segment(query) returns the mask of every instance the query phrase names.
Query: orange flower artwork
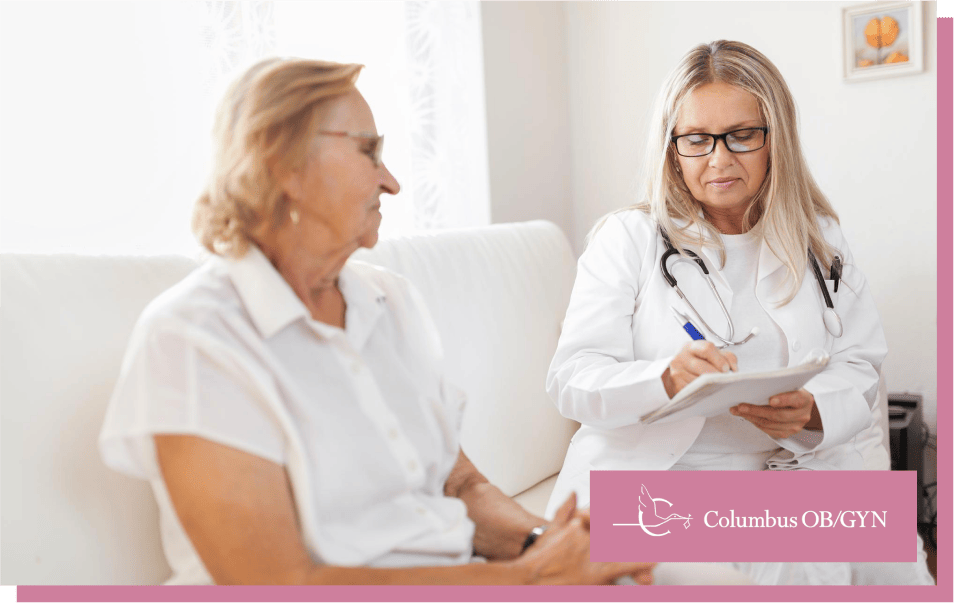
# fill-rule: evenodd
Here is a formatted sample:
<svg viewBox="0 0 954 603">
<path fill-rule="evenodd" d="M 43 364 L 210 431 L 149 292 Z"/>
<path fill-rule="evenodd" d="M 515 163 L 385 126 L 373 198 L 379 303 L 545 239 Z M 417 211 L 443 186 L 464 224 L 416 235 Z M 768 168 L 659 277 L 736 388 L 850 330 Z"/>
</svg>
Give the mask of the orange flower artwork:
<svg viewBox="0 0 954 603">
<path fill-rule="evenodd" d="M 876 49 L 880 49 L 890 45 L 896 40 L 899 32 L 899 26 L 897 21 L 888 15 L 880 19 L 876 18 L 871 19 L 867 24 L 864 30 L 865 37 L 868 44 Z"/>
<path fill-rule="evenodd" d="M 884 61 L 884 63 L 899 63 L 906 62 L 910 59 L 908 56 L 900 52 L 892 52 Z"/>
<path fill-rule="evenodd" d="M 844 53 L 842 58 L 845 76 L 847 80 L 861 80 L 916 73 L 923 70 L 922 43 L 923 18 L 921 2 L 876 2 L 843 9 L 842 14 Z"/>
</svg>

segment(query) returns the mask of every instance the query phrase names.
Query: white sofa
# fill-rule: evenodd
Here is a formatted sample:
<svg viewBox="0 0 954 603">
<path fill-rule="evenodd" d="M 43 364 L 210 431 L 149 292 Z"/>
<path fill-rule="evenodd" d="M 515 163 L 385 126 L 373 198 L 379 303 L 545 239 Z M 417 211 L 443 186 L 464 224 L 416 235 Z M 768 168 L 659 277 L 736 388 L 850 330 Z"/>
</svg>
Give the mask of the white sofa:
<svg viewBox="0 0 954 603">
<path fill-rule="evenodd" d="M 171 575 L 160 547 L 157 510 L 148 484 L 109 471 L 98 458 L 97 437 L 130 332 L 143 306 L 194 268 L 196 262 L 184 257 L 107 257 L 3 254 L 0 258 L 0 397 L 2 404 L 2 584 L 159 584 Z M 468 392 L 469 400 L 463 423 L 462 446 L 480 470 L 506 493 L 541 515 L 577 424 L 559 416 L 544 390 L 545 375 L 556 345 L 574 277 L 575 259 L 564 234 L 554 224 L 539 221 L 424 234 L 382 241 L 375 249 L 361 252 L 355 257 L 388 267 L 412 280 L 422 293 L 442 334 L 450 379 Z M 667 579 L 665 567 L 657 568 L 657 582 L 733 582 L 736 577 L 695 566 L 677 576 L 680 564 L 668 564 L 673 574 Z"/>
<path fill-rule="evenodd" d="M 107 257 L 3 254 L 0 258 L 0 395 L 2 402 L 2 584 L 159 584 L 171 575 L 160 547 L 157 509 L 147 484 L 107 470 L 98 456 L 97 437 L 131 328 L 146 303 L 187 274 L 197 264 L 185 257 Z M 574 276 L 575 260 L 566 238 L 555 225 L 543 221 L 434 233 L 382 241 L 376 248 L 355 255 L 410 277 L 422 293 L 441 332 L 451 380 L 468 392 L 469 403 L 464 417 L 462 443 L 470 458 L 498 487 L 541 515 L 576 424 L 559 416 L 544 390 L 545 375 L 557 341 Z"/>
</svg>

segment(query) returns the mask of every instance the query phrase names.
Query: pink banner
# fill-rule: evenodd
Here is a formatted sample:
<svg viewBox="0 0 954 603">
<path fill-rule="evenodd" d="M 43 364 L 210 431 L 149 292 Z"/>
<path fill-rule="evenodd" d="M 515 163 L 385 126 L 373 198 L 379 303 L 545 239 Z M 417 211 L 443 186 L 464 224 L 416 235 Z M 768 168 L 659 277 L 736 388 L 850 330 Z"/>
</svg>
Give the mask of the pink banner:
<svg viewBox="0 0 954 603">
<path fill-rule="evenodd" d="M 591 471 L 591 559 L 595 561 L 802 561 L 911 562 L 916 560 L 915 536 L 917 528 L 917 476 L 915 472 L 837 471 L 740 472 L 728 471 Z"/>
</svg>

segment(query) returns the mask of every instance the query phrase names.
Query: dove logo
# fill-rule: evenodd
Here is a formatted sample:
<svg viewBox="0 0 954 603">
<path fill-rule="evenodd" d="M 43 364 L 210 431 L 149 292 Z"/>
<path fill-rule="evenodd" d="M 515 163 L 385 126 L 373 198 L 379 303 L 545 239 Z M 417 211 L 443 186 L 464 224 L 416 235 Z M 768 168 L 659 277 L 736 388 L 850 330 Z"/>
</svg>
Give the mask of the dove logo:
<svg viewBox="0 0 954 603">
<path fill-rule="evenodd" d="M 664 536 L 670 533 L 667 527 L 665 532 L 660 533 L 654 532 L 657 528 L 662 529 L 664 525 L 672 521 L 681 520 L 686 530 L 690 525 L 691 514 L 686 516 L 670 513 L 672 503 L 662 498 L 653 498 L 644 484 L 641 484 L 641 492 L 638 498 L 639 502 L 639 508 L 638 515 L 639 523 L 614 523 L 613 526 L 639 526 L 647 534 L 655 537 Z"/>
</svg>

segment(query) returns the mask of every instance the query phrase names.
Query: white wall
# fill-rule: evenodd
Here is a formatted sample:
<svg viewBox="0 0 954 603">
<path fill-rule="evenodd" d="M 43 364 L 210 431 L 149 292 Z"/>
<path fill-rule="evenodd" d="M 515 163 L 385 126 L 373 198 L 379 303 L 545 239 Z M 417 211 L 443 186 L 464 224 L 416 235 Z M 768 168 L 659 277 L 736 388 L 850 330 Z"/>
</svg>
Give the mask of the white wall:
<svg viewBox="0 0 954 603">
<path fill-rule="evenodd" d="M 803 147 L 813 173 L 837 211 L 857 262 L 864 270 L 881 313 L 890 351 L 885 367 L 890 392 L 911 391 L 925 395 L 925 418 L 934 431 L 936 420 L 936 67 L 935 4 L 924 4 L 925 71 L 921 74 L 850 84 L 841 79 L 841 8 L 858 3 L 833 2 L 699 2 L 685 3 L 637 2 L 633 3 L 567 3 L 566 10 L 572 137 L 573 229 L 569 234 L 578 251 L 585 233 L 602 214 L 635 201 L 635 177 L 652 101 L 669 70 L 692 45 L 717 39 L 735 39 L 751 44 L 769 57 L 784 75 L 799 106 Z"/>
<path fill-rule="evenodd" d="M 545 218 L 555 222 L 566 232 L 572 232 L 569 91 L 564 6 L 559 2 L 483 2 L 481 6 L 483 35 L 491 206 L 491 220 L 496 223 Z"/>
</svg>

